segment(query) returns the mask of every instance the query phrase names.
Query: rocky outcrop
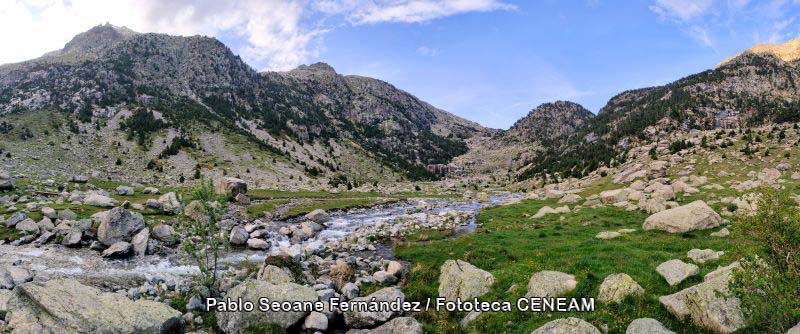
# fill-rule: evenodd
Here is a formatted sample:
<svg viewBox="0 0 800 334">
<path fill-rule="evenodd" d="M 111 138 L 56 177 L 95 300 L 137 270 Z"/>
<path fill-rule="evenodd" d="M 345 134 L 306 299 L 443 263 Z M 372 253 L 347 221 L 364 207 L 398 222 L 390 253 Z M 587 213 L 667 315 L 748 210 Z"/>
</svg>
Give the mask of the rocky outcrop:
<svg viewBox="0 0 800 334">
<path fill-rule="evenodd" d="M 598 300 L 607 303 L 621 303 L 626 297 L 631 296 L 643 295 L 645 291 L 635 280 L 628 275 L 623 273 L 608 275 L 602 283 L 599 288 Z"/>
<path fill-rule="evenodd" d="M 245 301 L 249 301 L 257 305 L 260 298 L 267 298 L 271 301 L 315 301 L 319 299 L 313 289 L 293 283 L 271 284 L 265 281 L 253 280 L 247 280 L 231 289 L 226 297 L 234 300 L 241 298 Z M 262 312 L 258 311 L 252 312 L 238 311 L 240 312 L 217 312 L 218 323 L 220 328 L 227 334 L 242 334 L 243 330 L 251 326 L 278 326 L 287 328 L 297 323 L 306 316 L 306 312 L 293 311 L 289 312 L 276 311 Z"/>
<path fill-rule="evenodd" d="M 689 277 L 699 274 L 699 268 L 697 265 L 686 263 L 678 259 L 675 259 L 664 262 L 657 266 L 656 270 L 667 282 L 671 287 L 679 284 Z"/>
<path fill-rule="evenodd" d="M 672 233 L 680 233 L 717 227 L 722 222 L 722 218 L 711 208 L 703 201 L 698 200 L 683 206 L 658 212 L 648 217 L 643 225 L 643 230 L 660 230 Z"/>
<path fill-rule="evenodd" d="M 231 177 L 225 177 L 216 180 L 214 186 L 215 192 L 220 195 L 225 195 L 229 196 L 234 197 L 239 194 L 243 194 L 247 193 L 247 183 L 243 180 L 237 178 Z"/>
<path fill-rule="evenodd" d="M 535 330 L 530 334 L 601 334 L 601 332 L 595 327 L 589 323 L 579 318 L 570 317 L 554 320 L 549 322 Z"/>
<path fill-rule="evenodd" d="M 674 294 L 660 297 L 659 300 L 664 307 L 678 319 L 690 319 L 697 325 L 718 333 L 726 334 L 731 333 L 745 326 L 745 319 L 740 304 L 740 300 L 730 294 L 729 285 L 733 271 L 740 267 L 737 262 L 728 266 L 720 268 L 704 276 L 704 282 L 688 288 Z"/>
<path fill-rule="evenodd" d="M 488 292 L 495 280 L 494 276 L 488 272 L 478 268 L 467 262 L 459 260 L 448 260 L 442 265 L 440 275 L 438 292 L 440 297 L 443 297 L 450 301 L 454 301 L 458 298 L 465 300 L 482 296 Z"/>
<path fill-rule="evenodd" d="M 129 242 L 134 235 L 145 227 L 143 215 L 139 213 L 130 211 L 122 207 L 116 207 L 99 215 L 100 224 L 97 231 L 97 239 L 106 246 L 110 246 L 118 242 L 124 241 Z"/>
<path fill-rule="evenodd" d="M 7 322 L 12 334 L 69 333 L 160 333 L 181 331 L 180 313 L 164 304 L 145 300 L 131 301 L 126 296 L 115 293 L 104 293 L 97 289 L 83 285 L 72 279 L 55 279 L 44 283 L 28 283 L 16 288 L 8 303 Z"/>
</svg>

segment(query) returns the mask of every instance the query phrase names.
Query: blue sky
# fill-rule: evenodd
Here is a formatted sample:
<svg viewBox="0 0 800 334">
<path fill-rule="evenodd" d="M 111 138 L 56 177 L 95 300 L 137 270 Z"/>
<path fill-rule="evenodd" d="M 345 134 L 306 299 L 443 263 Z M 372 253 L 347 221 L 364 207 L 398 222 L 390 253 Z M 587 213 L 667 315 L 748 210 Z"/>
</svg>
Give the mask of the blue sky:
<svg viewBox="0 0 800 334">
<path fill-rule="evenodd" d="M 756 43 L 781 42 L 800 36 L 800 0 L 647 0 L 633 1 L 586 0 L 568 1 L 456 0 L 247 0 L 228 2 L 205 0 L 138 0 L 103 1 L 99 0 L 16 0 L 0 3 L 0 29 L 15 29 L 26 34 L 2 34 L 0 43 L 19 46 L 11 50 L 0 51 L 0 63 L 25 60 L 62 46 L 71 36 L 100 23 L 109 22 L 143 32 L 159 32 L 184 35 L 200 34 L 218 37 L 258 70 L 286 70 L 303 63 L 324 62 L 331 64 L 339 73 L 365 75 L 385 80 L 438 107 L 489 127 L 506 128 L 541 103 L 560 99 L 579 102 L 595 113 L 614 95 L 625 90 L 663 84 L 709 68 Z"/>
</svg>

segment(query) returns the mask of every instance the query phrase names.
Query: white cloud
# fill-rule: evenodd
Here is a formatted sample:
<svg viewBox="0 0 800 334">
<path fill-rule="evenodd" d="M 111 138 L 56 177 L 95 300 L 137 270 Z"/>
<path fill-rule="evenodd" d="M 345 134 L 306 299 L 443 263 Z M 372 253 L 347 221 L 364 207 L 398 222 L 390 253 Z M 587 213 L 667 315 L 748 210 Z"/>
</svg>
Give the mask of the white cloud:
<svg viewBox="0 0 800 334">
<path fill-rule="evenodd" d="M 355 25 L 389 22 L 414 23 L 425 22 L 440 18 L 471 12 L 487 12 L 501 10 L 515 10 L 516 6 L 496 0 L 326 0 L 317 2 L 316 9 L 326 13 L 344 14 L 349 22 Z"/>
<path fill-rule="evenodd" d="M 426 46 L 421 46 L 417 48 L 417 53 L 424 56 L 435 56 L 439 54 L 439 50 L 435 48 L 431 48 Z"/>
<path fill-rule="evenodd" d="M 713 0 L 658 0 L 648 8 L 652 11 L 659 15 L 662 20 L 670 19 L 682 21 L 688 21 L 706 14 L 712 7 Z"/>
</svg>

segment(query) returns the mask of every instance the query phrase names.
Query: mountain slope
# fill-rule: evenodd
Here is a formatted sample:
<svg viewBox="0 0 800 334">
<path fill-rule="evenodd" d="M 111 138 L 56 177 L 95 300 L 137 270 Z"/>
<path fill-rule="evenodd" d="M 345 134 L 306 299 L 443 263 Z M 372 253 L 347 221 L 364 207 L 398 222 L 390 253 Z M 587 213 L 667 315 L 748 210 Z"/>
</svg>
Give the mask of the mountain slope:
<svg viewBox="0 0 800 334">
<path fill-rule="evenodd" d="M 45 132 L 52 133 L 101 136 L 108 141 L 136 141 L 132 150 L 142 151 L 148 166 L 159 165 L 159 174 L 181 168 L 180 175 L 192 174 L 194 168 L 209 173 L 226 173 L 218 161 L 205 166 L 198 160 L 232 160 L 208 146 L 210 142 L 237 142 L 253 150 L 265 151 L 277 165 L 258 166 L 264 173 L 295 177 L 321 185 L 345 182 L 360 184 L 399 179 L 432 177 L 425 167 L 430 164 L 446 163 L 467 150 L 465 140 L 487 129 L 438 109 L 387 83 L 371 78 L 339 75 L 327 64 L 304 65 L 292 71 L 257 73 L 216 39 L 198 36 L 186 37 L 136 33 L 124 28 L 103 24 L 77 36 L 62 49 L 25 62 L 0 66 L 0 115 L 11 126 L 22 132 L 26 124 L 19 124 L 27 113 L 43 110 L 64 123 Z M 188 170 L 168 161 L 170 157 L 195 150 L 188 161 L 180 165 L 194 165 Z M 25 143 L 17 143 L 20 147 L 10 144 L 8 150 L 24 151 Z M 218 159 L 197 159 L 211 150 Z M 119 153 L 107 152 L 102 154 L 112 160 Z M 242 173 L 251 169 L 228 166 Z M 277 166 L 284 159 L 287 166 Z M 160 146 L 160 152 L 151 151 Z"/>
</svg>

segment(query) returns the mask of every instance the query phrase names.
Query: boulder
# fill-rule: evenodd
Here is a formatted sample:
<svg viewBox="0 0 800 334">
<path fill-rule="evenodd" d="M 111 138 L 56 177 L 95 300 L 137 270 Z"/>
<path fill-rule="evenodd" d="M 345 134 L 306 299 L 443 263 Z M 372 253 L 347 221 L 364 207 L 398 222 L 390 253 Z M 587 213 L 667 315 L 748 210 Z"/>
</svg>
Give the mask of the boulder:
<svg viewBox="0 0 800 334">
<path fill-rule="evenodd" d="M 97 193 L 89 193 L 84 197 L 83 202 L 84 205 L 88 205 L 100 207 L 112 207 L 116 205 L 117 201 L 107 196 Z"/>
<path fill-rule="evenodd" d="M 385 322 L 398 314 L 393 310 L 380 310 L 376 311 L 360 310 L 348 310 L 344 315 L 345 322 L 349 328 L 372 328 Z M 361 297 L 353 298 L 352 301 L 357 302 L 361 301 L 394 302 L 399 299 L 402 303 L 405 299 L 405 295 L 396 287 L 386 287 L 371 294 L 365 297 Z"/>
<path fill-rule="evenodd" d="M 718 237 L 722 238 L 726 237 L 730 235 L 730 230 L 729 230 L 726 228 L 722 228 L 722 229 L 716 232 L 711 233 L 710 236 L 714 237 Z"/>
<path fill-rule="evenodd" d="M 65 236 L 62 241 L 62 245 L 69 247 L 76 247 L 80 246 L 83 235 L 83 231 L 77 227 L 71 227 L 69 231 Z"/>
<path fill-rule="evenodd" d="M 706 275 L 703 282 L 671 295 L 663 296 L 659 298 L 660 303 L 672 314 L 681 321 L 689 317 L 695 324 L 717 333 L 728 334 L 746 326 L 739 299 L 731 295 L 728 285 L 731 279 L 732 273 L 740 265 L 736 262 L 726 267 L 722 267 Z"/>
<path fill-rule="evenodd" d="M 9 266 L 4 269 L 0 268 L 0 280 L 3 284 L 0 284 L 0 289 L 3 288 L 11 289 L 16 286 L 29 282 L 33 279 L 33 274 L 28 270 L 24 268 L 17 266 Z"/>
<path fill-rule="evenodd" d="M 244 301 L 249 301 L 258 306 L 259 298 L 267 298 L 271 301 L 277 302 L 290 301 L 317 301 L 318 297 L 313 289 L 294 283 L 274 284 L 264 281 L 249 279 L 234 287 L 229 291 L 226 297 L 236 301 L 239 297 Z M 297 323 L 306 316 L 308 312 L 294 311 L 286 312 L 272 310 L 268 312 L 247 312 L 243 311 L 233 312 L 217 312 L 218 325 L 221 330 L 228 334 L 242 334 L 244 329 L 253 326 L 278 326 L 285 329 Z"/>
<path fill-rule="evenodd" d="M 531 217 L 535 219 L 537 218 L 540 218 L 544 216 L 549 214 L 556 213 L 556 210 L 548 206 L 544 206 L 537 211 L 538 212 Z"/>
<path fill-rule="evenodd" d="M 563 295 L 575 289 L 577 285 L 577 281 L 574 275 L 564 273 L 555 271 L 541 271 L 532 275 L 528 283 L 527 288 L 526 298 L 537 297 L 541 298 L 550 297 L 555 297 Z"/>
<path fill-rule="evenodd" d="M 656 270 L 667 282 L 671 287 L 679 284 L 687 278 L 699 274 L 699 268 L 697 265 L 686 263 L 678 259 L 675 259 L 664 262 L 657 266 Z"/>
<path fill-rule="evenodd" d="M 318 224 L 322 224 L 330 220 L 330 216 L 329 215 L 325 210 L 320 209 L 316 209 L 305 215 L 305 218 L 310 220 Z"/>
<path fill-rule="evenodd" d="M 68 181 L 74 183 L 86 183 L 90 180 L 89 179 L 87 176 L 83 175 L 73 175 L 75 176 L 71 176 Z"/>
<path fill-rule="evenodd" d="M 106 258 L 124 258 L 129 257 L 133 249 L 133 245 L 127 242 L 122 241 L 114 244 L 109 247 L 102 252 L 102 256 Z"/>
<path fill-rule="evenodd" d="M 181 204 L 174 192 L 170 192 L 160 196 L 158 199 L 159 207 L 162 211 L 170 213 L 174 213 L 176 214 L 180 212 L 181 208 Z"/>
<path fill-rule="evenodd" d="M 601 332 L 595 327 L 589 323 L 579 318 L 570 317 L 568 318 L 557 319 L 549 322 L 535 330 L 530 334 L 601 334 Z"/>
<path fill-rule="evenodd" d="M 282 268 L 272 265 L 266 265 L 259 270 L 257 278 L 264 281 L 268 282 L 272 284 L 279 284 L 290 283 L 295 282 L 291 274 L 286 270 Z"/>
<path fill-rule="evenodd" d="M 328 319 L 326 315 L 322 313 L 318 312 L 311 312 L 304 321 L 303 328 L 310 331 L 316 331 L 323 332 L 328 329 Z"/>
<path fill-rule="evenodd" d="M 455 301 L 458 297 L 462 300 L 466 300 L 482 296 L 487 293 L 494 282 L 496 278 L 490 273 L 480 269 L 467 262 L 459 260 L 448 260 L 442 265 L 439 280 L 438 295 L 449 301 Z"/>
<path fill-rule="evenodd" d="M 265 250 L 269 249 L 270 244 L 266 241 L 262 239 L 251 238 L 246 241 L 246 243 L 247 247 L 251 249 L 258 250 Z"/>
<path fill-rule="evenodd" d="M 164 224 L 159 224 L 153 228 L 152 234 L 155 239 L 160 241 L 167 245 L 174 245 L 177 241 L 177 234 L 172 226 Z"/>
<path fill-rule="evenodd" d="M 390 275 L 399 278 L 403 275 L 404 270 L 404 266 L 399 262 L 395 261 L 390 261 L 387 266 L 386 272 Z"/>
<path fill-rule="evenodd" d="M 648 318 L 640 318 L 632 321 L 627 328 L 625 334 L 676 334 L 676 333 L 668 329 L 656 319 Z"/>
<path fill-rule="evenodd" d="M 130 241 L 134 234 L 145 228 L 144 219 L 140 213 L 132 212 L 122 207 L 116 207 L 98 216 L 100 223 L 97 232 L 98 241 L 107 246 L 110 246 L 121 241 Z"/>
<path fill-rule="evenodd" d="M 5 223 L 6 227 L 14 227 L 21 222 L 29 218 L 27 216 L 25 213 L 21 212 L 15 212 L 7 219 L 6 219 Z"/>
<path fill-rule="evenodd" d="M 373 329 L 353 329 L 346 332 L 346 334 L 423 334 L 423 329 L 416 319 L 409 317 L 398 317 L 380 326 Z"/>
<path fill-rule="evenodd" d="M 697 249 L 693 249 L 687 252 L 687 256 L 691 259 L 696 263 L 702 264 L 708 261 L 718 260 L 725 253 L 722 251 L 715 251 L 711 249 L 702 249 L 704 250 Z"/>
<path fill-rule="evenodd" d="M 643 230 L 660 230 L 672 233 L 681 233 L 696 230 L 701 230 L 716 227 L 722 222 L 722 218 L 702 200 L 698 200 L 683 206 L 658 212 L 648 217 L 643 224 Z"/>
<path fill-rule="evenodd" d="M 132 238 L 132 247 L 135 255 L 139 256 L 143 256 L 147 255 L 148 248 L 148 244 L 150 239 L 150 232 L 149 228 L 145 227 Z"/>
<path fill-rule="evenodd" d="M 7 304 L 12 295 L 12 290 L 0 289 L 0 319 L 5 319 L 7 311 Z"/>
<path fill-rule="evenodd" d="M 231 229 L 229 237 L 229 241 L 231 245 L 240 246 L 246 244 L 249 239 L 249 235 L 245 229 L 241 226 L 237 225 Z"/>
<path fill-rule="evenodd" d="M 618 273 L 607 276 L 601 284 L 599 289 L 598 300 L 607 303 L 619 303 L 629 296 L 643 295 L 645 291 L 635 280 L 625 273 Z"/>
<path fill-rule="evenodd" d="M 45 217 L 52 219 L 57 219 L 58 217 L 58 213 L 53 208 L 47 207 L 42 207 L 41 210 L 42 215 Z"/>
<path fill-rule="evenodd" d="M 577 194 L 566 194 L 557 202 L 560 204 L 570 204 L 575 203 L 583 199 L 582 198 L 581 196 Z"/>
<path fill-rule="evenodd" d="M 38 225 L 32 219 L 28 218 L 20 222 L 15 226 L 16 230 L 30 234 L 35 235 L 39 233 L 40 229 Z"/>
<path fill-rule="evenodd" d="M 10 333 L 19 334 L 52 333 L 155 333 L 182 332 L 180 317 L 181 313 L 164 304 L 143 299 L 133 302 L 127 296 L 116 293 L 104 293 L 95 288 L 83 285 L 72 279 L 55 279 L 42 283 L 28 283 L 16 288 L 8 304 L 8 312 L 6 319 L 9 328 L 14 328 Z"/>
<path fill-rule="evenodd" d="M 626 187 L 621 189 L 617 189 L 604 191 L 599 194 L 600 198 L 603 203 L 610 204 L 626 201 L 629 191 Z"/>
<path fill-rule="evenodd" d="M 160 192 L 158 188 L 151 187 L 147 187 L 142 190 L 143 194 L 159 194 Z"/>
<path fill-rule="evenodd" d="M 230 196 L 234 197 L 239 194 L 243 194 L 247 193 L 248 188 L 247 183 L 243 180 L 237 178 L 231 177 L 223 177 L 215 181 L 214 189 L 217 194 L 222 195 Z"/>
<path fill-rule="evenodd" d="M 306 237 L 312 237 L 324 228 L 321 225 L 313 221 L 305 221 L 300 224 L 301 229 L 303 233 Z"/>
<path fill-rule="evenodd" d="M 126 186 L 119 186 L 115 188 L 115 190 L 119 196 L 131 196 L 135 194 L 134 190 L 132 187 Z"/>
<path fill-rule="evenodd" d="M 798 324 L 791 328 L 786 334 L 800 334 L 800 323 L 798 323 Z"/>
</svg>

